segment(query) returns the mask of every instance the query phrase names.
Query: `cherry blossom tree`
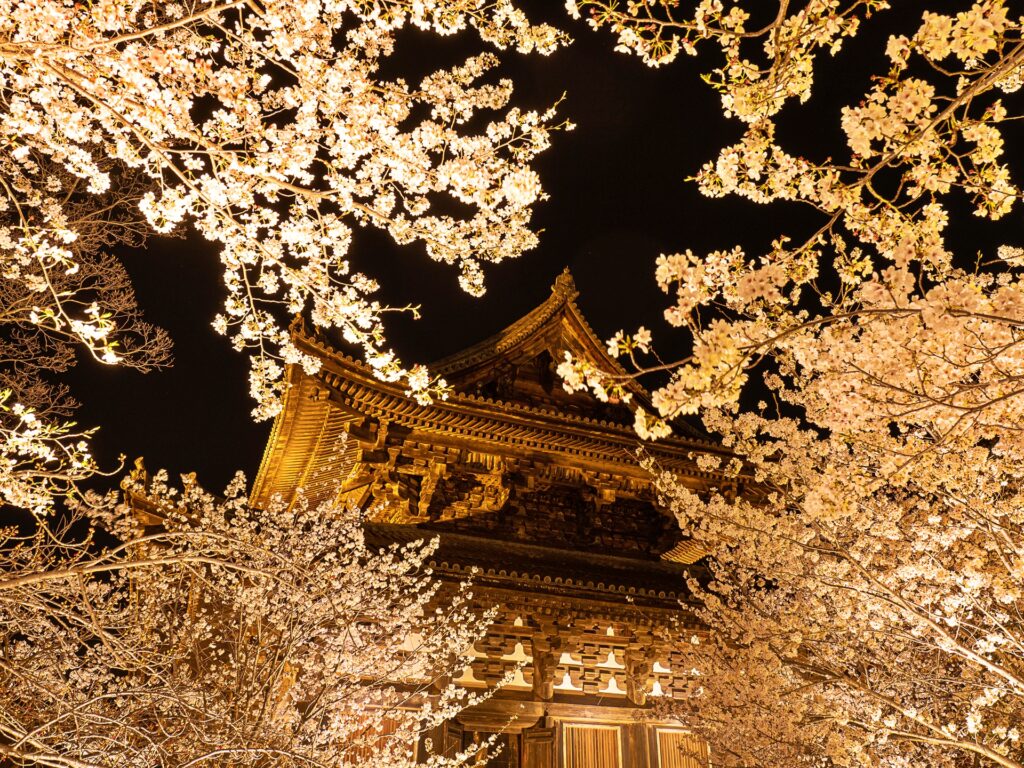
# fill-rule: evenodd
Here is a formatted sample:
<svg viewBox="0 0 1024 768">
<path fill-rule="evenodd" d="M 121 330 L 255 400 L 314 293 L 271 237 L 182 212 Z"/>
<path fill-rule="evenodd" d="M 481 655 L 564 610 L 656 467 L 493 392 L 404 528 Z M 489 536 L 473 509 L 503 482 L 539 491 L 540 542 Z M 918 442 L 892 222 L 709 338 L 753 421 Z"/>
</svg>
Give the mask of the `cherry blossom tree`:
<svg viewBox="0 0 1024 768">
<path fill-rule="evenodd" d="M 509 81 L 483 82 L 498 60 L 491 52 L 473 56 L 462 65 L 428 75 L 416 85 L 378 75 L 381 66 L 394 51 L 397 33 L 407 25 L 449 36 L 471 25 L 492 46 L 549 52 L 564 40 L 553 27 L 532 25 L 509 1 L 436 0 L 420 3 L 312 0 L 260 3 L 238 0 L 154 4 L 136 0 L 71 5 L 57 0 L 6 0 L 0 7 L 0 83 L 5 115 L 0 135 L 6 209 L 16 211 L 16 222 L 5 230 L 4 258 L 13 263 L 29 261 L 54 269 L 74 269 L 75 229 L 65 220 L 60 185 L 36 170 L 39 156 L 77 178 L 93 194 L 111 190 L 112 176 L 103 166 L 111 160 L 155 185 L 138 203 L 151 230 L 164 233 L 187 221 L 220 246 L 228 298 L 213 327 L 254 352 L 251 385 L 259 419 L 273 416 L 280 403 L 282 361 L 317 365 L 292 347 L 281 318 L 307 310 L 314 325 L 337 329 L 366 352 L 368 362 L 387 380 L 405 380 L 412 393 L 429 393 L 432 384 L 422 368 L 406 370 L 386 347 L 381 318 L 386 308 L 371 298 L 377 283 L 350 268 L 347 254 L 354 227 L 371 226 L 387 231 L 398 244 L 418 243 L 430 258 L 456 266 L 464 289 L 483 292 L 482 264 L 513 257 L 537 244 L 529 225 L 530 206 L 544 194 L 529 161 L 547 146 L 552 115 L 506 108 L 513 88 Z M 105 342 L 114 331 L 79 311 L 79 336 L 111 361 L 118 353 Z"/>
<path fill-rule="evenodd" d="M 809 160 L 789 153 L 774 141 L 774 116 L 790 98 L 810 99 L 815 54 L 825 47 L 833 54 L 859 29 L 861 18 L 886 7 L 885 2 L 811 2 L 795 10 L 780 2 L 776 19 L 759 30 L 746 30 L 749 14 L 736 4 L 726 14 L 719 0 L 700 2 L 692 19 L 675 20 L 673 3 L 636 4 L 629 13 L 599 2 L 591 3 L 593 26 L 611 25 L 620 35 L 619 48 L 640 53 L 652 64 L 669 62 L 677 49 L 695 53 L 697 44 L 712 39 L 722 46 L 727 62 L 709 78 L 722 93 L 724 110 L 747 124 L 743 138 L 701 169 L 696 181 L 707 196 L 739 195 L 760 203 L 790 201 L 809 205 L 824 216 L 820 228 L 800 239 L 780 232 L 769 251 L 751 258 L 739 247 L 699 256 L 689 251 L 658 257 L 656 275 L 659 286 L 675 298 L 665 317 L 693 337 L 693 352 L 687 359 L 646 367 L 634 356 L 651 353 L 651 337 L 646 328 L 608 340 L 612 355 L 632 355 L 640 370 L 672 370 L 671 382 L 655 391 L 654 405 L 664 419 L 736 402 L 751 370 L 765 360 L 787 358 L 795 371 L 808 365 L 788 351 L 835 333 L 842 324 L 893 323 L 922 312 L 926 323 L 938 315 L 950 318 L 939 333 L 974 333 L 973 320 L 1013 327 L 1012 313 L 989 312 L 988 302 L 1010 302 L 1017 285 L 1014 270 L 1024 262 L 1013 244 L 979 258 L 955 259 L 944 243 L 950 197 L 964 192 L 980 217 L 998 219 L 1010 211 L 1020 194 L 1003 159 L 1002 124 L 1015 117 L 1004 100 L 1019 90 L 1024 63 L 1020 23 L 1010 20 L 1004 2 L 978 2 L 954 17 L 926 12 L 915 36 L 892 36 L 886 50 L 891 66 L 859 105 L 843 108 L 840 118 L 851 152 L 847 162 Z M 616 382 L 569 360 L 562 370 L 570 386 Z M 759 41 L 769 61 L 761 67 L 743 58 L 744 46 Z M 942 379 L 936 389 L 954 387 L 939 397 L 949 403 L 965 393 Z M 655 414 L 641 414 L 637 420 L 663 432 L 668 428 Z M 930 79 L 910 73 L 911 64 L 934 75 Z M 925 401 L 936 392 L 909 385 Z M 959 304 L 979 293 L 978 306 Z M 658 8 L 667 14 L 660 24 L 653 19 Z M 892 381 L 895 390 L 907 382 Z"/>
<path fill-rule="evenodd" d="M 710 634 L 684 642 L 695 672 L 695 697 L 681 715 L 707 734 L 722 765 L 1024 765 L 1024 623 L 1024 519 L 1021 512 L 1024 281 L 1022 251 L 1015 243 L 981 254 L 954 254 L 945 242 L 949 219 L 966 208 L 981 218 L 998 219 L 1012 212 L 1020 196 L 1005 157 L 1006 130 L 1022 116 L 1017 98 L 1024 71 L 1022 23 L 1001 0 L 939 5 L 922 13 L 914 31 L 888 39 L 886 65 L 862 100 L 835 115 L 847 138 L 846 158 L 809 158 L 775 140 L 777 114 L 811 98 L 816 58 L 837 52 L 888 3 L 829 0 L 763 5 L 706 0 L 687 11 L 672 2 L 568 4 L 618 35 L 618 47 L 657 65 L 710 44 L 720 47 L 725 62 L 706 78 L 721 94 L 724 111 L 744 124 L 743 137 L 700 170 L 695 181 L 708 196 L 738 195 L 759 203 L 798 203 L 817 211 L 821 224 L 807 236 L 778 231 L 769 250 L 751 255 L 736 246 L 700 256 L 690 251 L 658 257 L 655 279 L 673 300 L 664 317 L 687 334 L 693 349 L 683 360 L 661 360 L 651 331 L 620 332 L 608 342 L 610 353 L 633 362 L 636 373 L 666 375 L 652 393 L 653 414 L 636 407 L 637 432 L 648 439 L 666 435 L 677 415 L 696 414 L 737 453 L 732 462 L 701 461 L 720 478 L 719 490 L 698 498 L 669 475 L 659 475 L 662 494 L 686 531 L 706 543 L 711 577 L 690 580 Z M 627 398 L 621 378 L 569 358 L 560 367 L 568 388 Z"/>
<path fill-rule="evenodd" d="M 212 326 L 252 355 L 251 389 L 257 419 L 273 417 L 279 407 L 284 362 L 318 365 L 291 345 L 286 328 L 291 316 L 302 313 L 317 327 L 339 329 L 384 379 L 405 381 L 411 394 L 426 399 L 446 391 L 423 367 L 405 368 L 387 346 L 382 320 L 389 308 L 374 300 L 375 280 L 354 270 L 347 256 L 355 229 L 372 227 L 455 268 L 466 291 L 483 292 L 483 264 L 514 257 L 537 244 L 529 224 L 532 204 L 545 196 L 530 161 L 548 145 L 553 115 L 509 107 L 512 83 L 488 77 L 498 58 L 487 51 L 414 82 L 380 75 L 403 29 L 429 30 L 446 37 L 472 26 L 487 46 L 548 53 L 566 39 L 549 25 L 533 25 L 507 0 L 431 0 L 415 3 L 352 0 L 211 0 L 155 3 L 139 0 L 69 3 L 62 0 L 1 0 L 0 10 L 0 290 L 4 377 L 0 418 L 0 496 L 44 511 L 52 494 L 95 470 L 83 431 L 52 405 L 60 399 L 40 389 L 39 369 L 63 370 L 72 356 L 68 342 L 78 343 L 101 362 L 149 368 L 167 363 L 167 340 L 140 320 L 122 266 L 102 253 L 113 244 L 139 245 L 143 237 L 194 228 L 217 245 L 224 268 L 225 304 Z"/>
<path fill-rule="evenodd" d="M 57 377 L 74 365 L 79 348 L 104 362 L 116 362 L 144 373 L 170 364 L 170 342 L 165 332 L 145 322 L 136 303 L 132 283 L 122 264 L 108 250 L 115 245 L 134 247 L 144 245 L 148 228 L 137 205 L 151 185 L 140 177 L 119 175 L 116 162 L 105 162 L 102 166 L 119 180 L 117 192 L 94 194 L 83 191 L 84 182 L 43 158 L 36 157 L 29 163 L 38 177 L 47 179 L 52 193 L 59 191 L 61 217 L 77 236 L 67 244 L 68 261 L 59 265 L 19 253 L 9 236 L 14 229 L 5 224 L 20 220 L 25 226 L 38 221 L 39 212 L 24 200 L 11 217 L 0 214 L 0 252 L 6 260 L 0 283 L 0 500 L 39 514 L 49 512 L 55 499 L 72 492 L 75 484 L 99 471 L 89 452 L 88 440 L 93 430 L 79 428 L 72 419 L 76 403 Z"/>
<path fill-rule="evenodd" d="M 436 543 L 420 542 L 378 550 L 366 543 L 359 513 L 327 504 L 315 510 L 301 500 L 260 510 L 247 506 L 243 477 L 238 476 L 221 499 L 205 493 L 188 477 L 180 491 L 137 470 L 122 496 L 90 497 L 71 519 L 37 518 L 32 530 L 4 529 L 0 570 L 0 755 L 16 764 L 58 767 L 175 765 L 414 766 L 421 735 L 477 699 L 445 681 L 465 663 L 459 654 L 482 634 L 489 618 L 469 610 L 467 585 L 441 593 L 425 564 Z M 471 749 L 459 755 L 435 755 L 430 765 L 455 766 L 476 758 Z"/>
</svg>

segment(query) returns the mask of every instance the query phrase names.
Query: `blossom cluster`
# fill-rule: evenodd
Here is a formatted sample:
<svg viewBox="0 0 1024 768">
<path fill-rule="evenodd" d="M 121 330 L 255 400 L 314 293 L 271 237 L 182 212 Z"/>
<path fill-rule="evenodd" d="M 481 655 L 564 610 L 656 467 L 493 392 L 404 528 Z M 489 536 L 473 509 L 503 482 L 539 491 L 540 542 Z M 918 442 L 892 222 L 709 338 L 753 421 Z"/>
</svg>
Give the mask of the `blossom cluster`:
<svg viewBox="0 0 1024 768">
<path fill-rule="evenodd" d="M 681 52 L 695 56 L 704 45 L 716 44 L 724 60 L 721 66 L 705 77 L 720 93 L 724 113 L 752 124 L 773 116 L 792 98 L 805 103 L 812 94 L 814 58 L 823 50 L 833 55 L 841 49 L 845 40 L 857 34 L 863 18 L 889 7 L 887 0 L 812 0 L 791 9 L 788 3 L 780 3 L 777 16 L 751 24 L 765 15 L 763 4 L 701 0 L 682 12 L 672 0 L 618 3 L 604 0 L 566 0 L 567 11 L 577 19 L 586 11 L 588 24 L 595 29 L 607 28 L 616 35 L 616 51 L 638 55 L 646 64 L 656 67 L 672 63 Z M 750 58 L 758 47 L 766 63 L 760 64 Z"/>
<path fill-rule="evenodd" d="M 984 219 L 998 219 L 1014 211 L 1021 197 L 1006 153 L 1006 124 L 1022 116 L 1013 99 L 1021 84 L 1023 23 L 1002 0 L 967 1 L 926 10 L 912 34 L 890 36 L 885 51 L 887 63 L 863 98 L 836 115 L 849 155 L 825 159 L 800 156 L 776 138 L 775 115 L 784 103 L 809 96 L 814 56 L 837 47 L 883 4 L 778 3 L 778 18 L 746 35 L 746 12 L 757 13 L 754 3 L 704 3 L 684 14 L 674 3 L 588 3 L 595 26 L 610 25 L 629 49 L 651 59 L 674 38 L 681 49 L 713 38 L 726 49 L 727 65 L 710 79 L 745 132 L 697 174 L 700 191 L 712 197 L 736 195 L 760 204 L 796 202 L 811 206 L 823 219 L 810 238 L 780 232 L 767 250 L 665 254 L 656 261 L 656 281 L 671 300 L 664 318 L 687 335 L 692 352 L 668 363 L 621 332 L 609 341 L 609 353 L 633 357 L 634 375 L 669 371 L 668 381 L 653 391 L 656 417 L 637 410 L 637 433 L 658 437 L 675 416 L 694 413 L 737 457 L 723 465 L 694 459 L 714 479 L 700 495 L 650 461 L 665 505 L 712 556 L 693 570 L 688 583 L 709 633 L 678 648 L 702 681 L 692 699 L 666 706 L 716 746 L 716 763 L 733 766 L 1024 765 L 1024 627 L 1018 607 L 1024 599 L 1024 482 L 1024 388 L 1024 258 L 1017 242 L 979 254 L 953 254 L 945 234 L 958 194 Z M 569 360 L 560 369 L 570 389 L 624 387 L 624 375 Z M 749 65 L 735 50 L 763 39 L 768 64 Z M 757 408 L 742 408 L 751 378 L 763 382 Z"/>
<path fill-rule="evenodd" d="M 15 401 L 12 389 L 0 390 L 0 502 L 42 516 L 51 512 L 55 498 L 68 492 L 72 484 L 93 474 L 96 468 L 88 443 L 91 432 L 77 430 L 73 422 L 42 417 L 24 403 Z"/>
<path fill-rule="evenodd" d="M 28 260 L 74 270 L 75 254 L 66 247 L 78 234 L 59 208 L 59 193 L 37 174 L 40 159 L 84 183 L 88 194 L 113 189 L 108 160 L 151 185 L 137 203 L 149 228 L 161 234 L 190 224 L 219 246 L 228 296 L 213 326 L 253 354 L 251 385 L 258 418 L 272 417 L 280 406 L 282 360 L 293 360 L 284 317 L 306 312 L 315 326 L 336 330 L 376 361 L 375 370 L 384 378 L 404 381 L 410 390 L 428 396 L 432 381 L 410 373 L 387 347 L 382 322 L 387 308 L 372 298 L 377 283 L 352 268 L 348 255 L 354 228 L 373 227 L 388 232 L 398 244 L 420 243 L 430 258 L 455 266 L 466 291 L 483 292 L 483 264 L 517 256 L 538 242 L 529 225 L 531 206 L 545 195 L 530 161 L 548 146 L 554 113 L 507 108 L 512 86 L 488 77 L 498 61 L 490 52 L 472 57 L 462 65 L 428 75 L 417 85 L 378 74 L 393 51 L 397 32 L 409 25 L 448 35 L 471 26 L 491 45 L 548 53 L 566 40 L 551 26 L 533 24 L 507 0 L 361 3 L 344 0 L 277 1 L 258 4 L 219 0 L 187 4 L 117 0 L 96 4 L 70 4 L 55 0 L 5 0 L 0 3 L 0 84 L 6 108 L 0 136 L 5 208 L 20 210 L 21 222 L 0 231 L 6 276 Z M 104 323 L 100 314 L 39 319 L 65 324 L 104 359 L 115 361 L 115 324 Z M 491 113 L 478 130 L 465 127 Z"/>
<path fill-rule="evenodd" d="M 40 519 L 31 531 L 0 530 L 5 557 L 0 567 L 0 634 L 6 654 L 0 669 L 0 728 L 4 758 L 28 765 L 263 765 L 391 768 L 418 765 L 424 735 L 482 697 L 436 679 L 454 676 L 469 659 L 460 654 L 483 634 L 489 619 L 470 608 L 468 585 L 442 587 L 427 565 L 437 542 L 415 542 L 378 549 L 366 541 L 361 513 L 329 504 L 314 509 L 301 499 L 256 510 L 248 505 L 241 475 L 218 497 L 205 492 L 189 476 L 175 489 L 161 472 L 150 478 L 140 466 L 124 484 L 125 494 L 87 497 L 70 520 Z M 443 767 L 474 764 L 483 746 L 430 755 L 430 765 Z M 118 537 L 118 543 L 101 546 L 86 523 Z"/>
</svg>

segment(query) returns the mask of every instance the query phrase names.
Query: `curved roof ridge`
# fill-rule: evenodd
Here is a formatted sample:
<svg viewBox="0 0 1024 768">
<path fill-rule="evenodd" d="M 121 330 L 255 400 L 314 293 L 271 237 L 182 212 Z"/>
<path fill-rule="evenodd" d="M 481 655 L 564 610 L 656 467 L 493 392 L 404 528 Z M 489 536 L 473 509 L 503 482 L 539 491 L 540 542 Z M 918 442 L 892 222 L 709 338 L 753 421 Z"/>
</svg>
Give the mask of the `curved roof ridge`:
<svg viewBox="0 0 1024 768">
<path fill-rule="evenodd" d="M 451 377 L 461 372 L 479 368 L 488 361 L 503 356 L 521 344 L 527 343 L 557 318 L 559 322 L 569 320 L 572 337 L 582 344 L 583 349 L 573 350 L 578 354 L 584 354 L 595 365 L 625 378 L 629 375 L 625 368 L 606 351 L 606 347 L 589 323 L 576 302 L 579 293 L 569 268 L 565 267 L 552 283 L 550 296 L 542 303 L 503 329 L 479 342 L 443 358 L 428 366 L 432 373 Z M 625 385 L 628 390 L 645 402 L 649 400 L 649 393 L 636 379 L 629 378 Z"/>
<path fill-rule="evenodd" d="M 428 366 L 431 371 L 443 375 L 448 374 L 469 366 L 488 356 L 505 352 L 535 333 L 567 306 L 571 306 L 580 315 L 574 301 L 579 294 L 569 268 L 565 267 L 552 284 L 550 296 L 532 310 L 498 332 L 470 346 L 444 357 Z"/>
<path fill-rule="evenodd" d="M 441 404 L 471 403 L 489 406 L 513 413 L 554 417 L 569 424 L 584 426 L 616 428 L 632 434 L 631 424 L 608 418 L 604 418 L 578 413 L 563 412 L 554 407 L 531 404 L 476 393 L 456 392 Z M 346 370 L 360 374 L 375 388 L 381 392 L 412 401 L 403 391 L 402 386 L 377 379 L 373 370 L 364 360 L 346 353 L 335 346 L 326 338 L 306 335 L 303 329 L 298 338 L 300 344 L 310 347 L 326 362 L 333 362 L 339 374 L 346 375 Z M 678 433 L 669 438 L 657 441 L 659 447 L 676 443 L 685 444 L 695 450 L 722 449 L 721 445 L 704 433 Z"/>
</svg>

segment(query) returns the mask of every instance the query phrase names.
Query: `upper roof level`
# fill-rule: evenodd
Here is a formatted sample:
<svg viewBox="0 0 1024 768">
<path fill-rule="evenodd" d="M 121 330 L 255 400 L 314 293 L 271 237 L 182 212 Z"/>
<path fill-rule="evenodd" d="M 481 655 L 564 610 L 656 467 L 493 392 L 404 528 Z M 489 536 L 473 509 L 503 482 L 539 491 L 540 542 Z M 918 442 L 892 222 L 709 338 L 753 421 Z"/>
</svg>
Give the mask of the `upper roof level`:
<svg viewBox="0 0 1024 768">
<path fill-rule="evenodd" d="M 574 301 L 578 294 L 569 270 L 565 270 L 555 281 L 548 299 L 508 327 L 472 346 L 434 363 L 430 370 L 444 377 L 457 393 L 556 411 L 569 415 L 589 416 L 599 420 L 629 423 L 632 416 L 623 403 L 600 403 L 585 392 L 569 393 L 562 386 L 554 370 L 567 353 L 597 363 L 602 369 L 625 375 L 618 361 L 610 357 Z M 634 396 L 646 401 L 648 395 L 637 382 L 630 380 L 627 385 Z"/>
<path fill-rule="evenodd" d="M 598 551 L 610 545 L 646 558 L 693 559 L 697 550 L 680 541 L 674 525 L 657 525 L 658 512 L 650 477 L 637 463 L 636 453 L 641 444 L 632 429 L 632 415 L 625 403 L 601 403 L 583 393 L 566 393 L 554 370 L 567 352 L 605 370 L 625 374 L 587 323 L 576 304 L 577 291 L 567 270 L 555 282 L 548 300 L 497 334 L 431 365 L 431 372 L 445 377 L 454 391 L 447 400 L 423 406 L 405 395 L 401 386 L 377 380 L 368 366 L 345 355 L 322 338 L 296 327 L 295 344 L 322 361 L 321 371 L 309 376 L 298 365 L 288 368 L 284 406 L 275 423 L 251 496 L 256 505 L 266 504 L 276 493 L 289 500 L 299 487 L 313 504 L 333 498 L 365 507 L 376 504 L 390 511 L 377 513 L 377 520 L 494 537 L 511 536 L 527 544 L 543 525 L 526 517 L 524 497 L 547 498 L 546 505 L 594 508 L 588 512 L 572 511 L 563 523 L 573 529 L 576 540 L 551 533 L 551 546 Z M 643 447 L 646 452 L 696 490 L 725 483 L 726 479 L 698 468 L 695 458 L 702 453 L 729 455 L 724 448 L 684 427 L 682 433 Z M 591 530 L 614 520 L 629 529 L 628 533 Z M 639 383 L 629 383 L 632 397 L 642 402 L 648 398 Z M 514 502 L 519 518 L 507 511 Z"/>
</svg>

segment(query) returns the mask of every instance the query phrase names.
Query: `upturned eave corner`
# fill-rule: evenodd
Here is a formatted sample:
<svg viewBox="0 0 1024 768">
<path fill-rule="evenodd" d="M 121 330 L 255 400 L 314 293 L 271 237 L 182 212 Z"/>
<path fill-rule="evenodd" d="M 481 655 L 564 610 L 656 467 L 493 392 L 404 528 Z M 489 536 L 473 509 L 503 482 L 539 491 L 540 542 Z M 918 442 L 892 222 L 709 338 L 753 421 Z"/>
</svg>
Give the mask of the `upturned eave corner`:
<svg viewBox="0 0 1024 768">
<path fill-rule="evenodd" d="M 264 508 L 278 495 L 285 503 L 293 502 L 299 489 L 312 504 L 326 500 L 322 463 L 333 459 L 338 452 L 327 444 L 328 438 L 335 439 L 343 431 L 339 422 L 342 416 L 327 400 L 327 391 L 299 365 L 289 365 L 286 370 L 286 385 L 281 409 L 275 419 L 250 496 L 252 505 Z"/>
<path fill-rule="evenodd" d="M 287 436 L 291 433 L 299 405 L 298 400 L 298 389 L 295 385 L 301 374 L 301 369 L 295 366 L 287 366 L 285 376 L 286 383 L 281 410 L 274 418 L 271 429 L 250 494 L 250 503 L 263 509 L 269 502 L 272 495 L 273 480 L 282 461 L 288 441 Z M 297 317 L 291 324 L 290 329 L 294 335 L 297 323 L 302 321 Z"/>
</svg>

